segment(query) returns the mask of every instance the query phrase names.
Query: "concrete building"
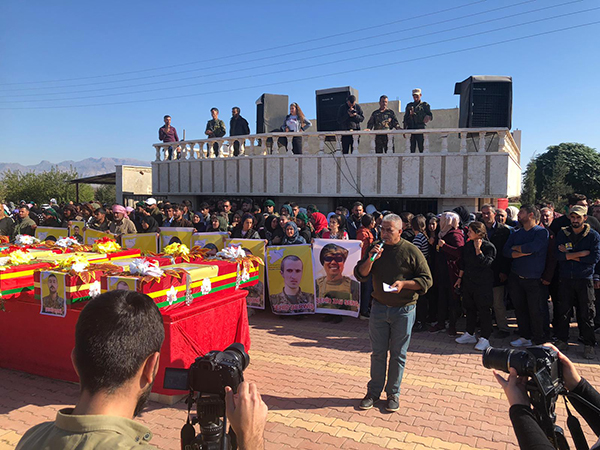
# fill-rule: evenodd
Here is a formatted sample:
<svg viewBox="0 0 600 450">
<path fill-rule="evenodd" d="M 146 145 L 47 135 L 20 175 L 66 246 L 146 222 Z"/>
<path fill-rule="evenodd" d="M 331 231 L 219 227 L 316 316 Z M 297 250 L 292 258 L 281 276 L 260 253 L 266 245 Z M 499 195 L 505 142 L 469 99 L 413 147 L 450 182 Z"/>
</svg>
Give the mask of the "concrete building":
<svg viewBox="0 0 600 450">
<path fill-rule="evenodd" d="M 462 205 L 474 211 L 484 203 L 519 195 L 521 191 L 520 132 L 511 133 L 508 128 L 457 128 L 459 112 L 458 108 L 433 110 L 434 119 L 423 132 L 425 141 L 425 153 L 410 154 L 410 134 L 421 131 L 411 130 L 342 132 L 303 132 L 303 155 L 292 155 L 290 138 L 286 149 L 277 144 L 279 136 L 293 137 L 292 133 L 271 133 L 230 138 L 189 140 L 181 143 L 181 159 L 166 161 L 166 144 L 154 144 L 155 160 L 152 164 L 152 192 L 154 196 L 166 197 L 173 201 L 190 199 L 195 205 L 204 198 L 228 196 L 233 198 L 250 197 L 260 200 L 273 198 L 278 205 L 286 201 L 294 201 L 303 205 L 314 203 L 323 211 L 330 211 L 340 204 L 348 205 L 359 199 L 366 204 L 373 203 L 378 209 L 407 210 L 413 212 L 442 211 Z M 375 154 L 375 138 L 376 134 L 387 134 L 389 138 L 387 153 Z M 341 154 L 341 135 L 353 135 L 354 143 L 351 154 Z M 222 158 L 207 157 L 207 147 L 215 142 L 220 146 Z M 378 107 L 377 103 L 361 104 L 365 115 L 364 129 L 372 111 Z M 229 155 L 235 139 L 242 145 L 243 154 L 237 158 Z M 390 101 L 389 107 L 394 109 L 400 122 L 404 118 L 399 101 Z"/>
</svg>

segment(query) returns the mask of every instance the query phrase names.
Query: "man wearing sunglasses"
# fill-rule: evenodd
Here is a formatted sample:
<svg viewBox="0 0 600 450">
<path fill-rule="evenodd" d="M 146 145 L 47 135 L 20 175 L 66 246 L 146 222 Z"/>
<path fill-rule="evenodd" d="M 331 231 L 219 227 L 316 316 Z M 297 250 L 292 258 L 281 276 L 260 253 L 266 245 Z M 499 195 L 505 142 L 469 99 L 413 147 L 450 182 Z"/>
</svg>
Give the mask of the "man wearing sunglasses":
<svg viewBox="0 0 600 450">
<path fill-rule="evenodd" d="M 319 257 L 321 263 L 325 271 L 326 275 L 317 279 L 315 283 L 316 287 L 317 306 L 325 308 L 332 307 L 329 299 L 346 300 L 352 300 L 356 302 L 356 307 L 354 308 L 346 302 L 342 305 L 336 305 L 336 309 L 349 311 L 354 310 L 359 307 L 360 283 L 348 277 L 343 275 L 346 260 L 349 253 L 347 249 L 336 244 L 331 243 L 324 246 L 321 251 Z M 341 317 L 336 315 L 334 322 L 341 322 Z M 329 302 L 324 301 L 327 298 Z"/>
</svg>

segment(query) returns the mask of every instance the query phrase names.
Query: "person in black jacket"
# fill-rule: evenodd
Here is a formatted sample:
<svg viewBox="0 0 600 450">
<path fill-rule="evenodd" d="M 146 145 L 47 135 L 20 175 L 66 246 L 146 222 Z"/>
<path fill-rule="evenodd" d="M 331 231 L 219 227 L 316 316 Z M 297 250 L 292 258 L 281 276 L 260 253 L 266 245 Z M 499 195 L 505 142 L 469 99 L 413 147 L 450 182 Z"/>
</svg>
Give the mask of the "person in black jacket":
<svg viewBox="0 0 600 450">
<path fill-rule="evenodd" d="M 240 108 L 236 106 L 232 108 L 232 116 L 230 120 L 230 136 L 242 136 L 249 135 L 250 131 L 249 126 L 247 120 L 240 115 Z M 233 143 L 233 156 L 239 156 L 240 152 L 240 142 L 236 140 Z"/>
<path fill-rule="evenodd" d="M 521 449 L 554 450 L 553 446 L 536 420 L 525 388 L 527 377 L 518 376 L 515 368 L 510 368 L 510 373 L 507 380 L 494 370 L 494 376 L 503 389 L 507 397 L 510 406 L 509 413 L 513 428 Z M 578 395 L 596 408 L 600 408 L 600 393 L 590 385 L 588 381 L 579 375 L 573 363 L 553 345 L 548 344 L 544 345 L 557 351 L 562 370 L 562 377 L 567 390 Z M 569 398 L 575 409 L 588 424 L 596 436 L 600 436 L 600 415 L 587 405 L 575 398 Z M 598 440 L 591 449 L 600 449 L 600 440 Z"/>
<path fill-rule="evenodd" d="M 340 130 L 351 131 L 355 131 L 360 130 L 360 123 L 364 121 L 364 116 L 361 106 L 356 102 L 356 98 L 353 94 L 347 97 L 346 102 L 339 107 L 337 116 L 337 120 Z M 342 150 L 343 154 L 348 154 L 352 145 L 354 140 L 352 135 L 346 135 L 341 137 Z"/>
<path fill-rule="evenodd" d="M 456 342 L 462 344 L 476 344 L 475 349 L 483 351 L 490 346 L 489 340 L 492 332 L 492 321 L 491 310 L 493 302 L 493 291 L 492 293 L 494 275 L 491 267 L 496 255 L 496 248 L 487 239 L 486 226 L 480 222 L 471 222 L 468 228 L 468 241 L 462 249 L 462 256 L 459 261 L 459 276 L 454 285 L 455 289 L 462 289 L 463 306 L 466 310 L 467 321 L 466 332 L 461 336 L 456 338 Z M 478 314 L 481 325 L 481 335 L 479 340 L 474 336 Z"/>
<path fill-rule="evenodd" d="M 510 273 L 511 259 L 504 256 L 501 250 L 504 246 L 510 235 L 511 231 L 509 227 L 502 223 L 496 221 L 496 209 L 490 204 L 482 205 L 481 212 L 481 219 L 486 227 L 488 239 L 494 246 L 497 250 L 496 255 L 491 267 L 494 276 L 493 287 L 493 308 L 498 330 L 494 337 L 503 338 L 510 336 L 510 329 L 508 325 L 506 314 L 506 308 L 504 300 L 505 294 L 505 286 Z"/>
</svg>

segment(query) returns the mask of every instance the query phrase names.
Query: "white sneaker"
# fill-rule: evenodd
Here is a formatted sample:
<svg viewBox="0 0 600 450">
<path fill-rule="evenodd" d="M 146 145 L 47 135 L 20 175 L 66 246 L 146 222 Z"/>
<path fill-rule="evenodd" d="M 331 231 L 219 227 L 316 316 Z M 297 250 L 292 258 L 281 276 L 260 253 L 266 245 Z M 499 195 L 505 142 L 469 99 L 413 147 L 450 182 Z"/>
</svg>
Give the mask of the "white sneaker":
<svg viewBox="0 0 600 450">
<path fill-rule="evenodd" d="M 484 351 L 491 346 L 488 339 L 481 337 L 480 337 L 478 342 L 477 343 L 474 348 L 477 350 L 482 351 Z"/>
<path fill-rule="evenodd" d="M 511 346 L 519 348 L 520 347 L 527 347 L 532 346 L 532 344 L 531 340 L 526 339 L 521 337 L 521 338 L 511 342 L 510 343 Z"/>
<path fill-rule="evenodd" d="M 464 334 L 454 340 L 460 344 L 470 344 L 477 343 L 477 338 L 467 332 L 464 333 Z"/>
</svg>

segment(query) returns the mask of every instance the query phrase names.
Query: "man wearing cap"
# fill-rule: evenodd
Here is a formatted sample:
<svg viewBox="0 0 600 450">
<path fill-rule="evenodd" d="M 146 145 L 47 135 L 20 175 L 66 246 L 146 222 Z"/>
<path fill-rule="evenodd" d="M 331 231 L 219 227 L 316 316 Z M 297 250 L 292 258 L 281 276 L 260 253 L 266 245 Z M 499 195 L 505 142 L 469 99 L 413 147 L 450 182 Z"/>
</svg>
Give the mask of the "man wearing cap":
<svg viewBox="0 0 600 450">
<path fill-rule="evenodd" d="M 150 214 L 157 222 L 159 226 L 162 226 L 164 218 L 159 208 L 158 208 L 156 199 L 152 198 L 148 198 L 145 203 L 148 207 L 148 210 Z"/>
<path fill-rule="evenodd" d="M 119 236 L 125 234 L 137 233 L 136 227 L 132 221 L 128 217 L 126 208 L 120 205 L 114 205 L 112 209 L 113 213 L 114 221 L 109 224 L 109 232 Z"/>
<path fill-rule="evenodd" d="M 269 216 L 270 215 L 276 215 L 275 209 L 275 205 L 276 206 L 274 201 L 270 199 L 269 199 L 264 202 L 264 213 L 265 217 Z"/>
<path fill-rule="evenodd" d="M 425 129 L 427 123 L 433 119 L 429 104 L 421 101 L 422 94 L 421 89 L 417 88 L 412 90 L 413 101 L 407 104 L 403 120 L 404 128 L 407 129 Z M 411 134 L 410 145 L 411 153 L 415 153 L 416 147 L 418 145 L 420 153 L 423 153 L 423 145 L 424 139 L 423 134 Z"/>
<path fill-rule="evenodd" d="M 559 314 L 555 319 L 556 328 L 555 333 L 558 339 L 557 346 L 563 351 L 568 348 L 569 331 L 572 308 L 576 306 L 579 335 L 584 344 L 583 358 L 591 359 L 595 357 L 594 347 L 596 343 L 594 331 L 595 304 L 594 281 L 594 270 L 600 259 L 600 235 L 586 222 L 587 216 L 587 206 L 575 205 L 570 208 L 569 218 L 572 225 L 561 228 L 556 238 L 557 254 L 559 270 L 559 286 L 558 305 L 555 311 Z"/>
</svg>

